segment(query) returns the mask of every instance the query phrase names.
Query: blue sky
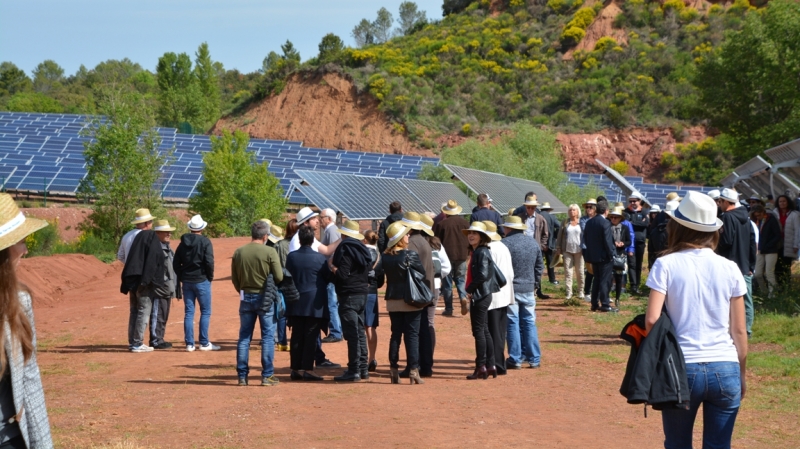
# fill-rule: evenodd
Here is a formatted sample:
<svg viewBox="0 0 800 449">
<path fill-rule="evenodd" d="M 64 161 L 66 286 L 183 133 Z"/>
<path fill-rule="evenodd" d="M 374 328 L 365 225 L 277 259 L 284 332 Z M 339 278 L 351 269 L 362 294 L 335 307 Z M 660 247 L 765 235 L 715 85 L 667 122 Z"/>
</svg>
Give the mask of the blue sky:
<svg viewBox="0 0 800 449">
<path fill-rule="evenodd" d="M 291 0 L 287 1 L 267 0 L 139 0 L 135 2 L 116 0 L 93 1 L 87 0 L 0 0 L 0 61 L 11 61 L 29 74 L 42 60 L 53 59 L 64 68 L 67 75 L 74 74 L 82 63 L 89 69 L 105 60 L 128 58 L 153 72 L 159 56 L 166 52 L 187 52 L 193 57 L 199 43 L 208 42 L 213 60 L 222 62 L 226 69 L 236 68 L 245 73 L 259 69 L 265 56 L 271 51 L 280 52 L 280 45 L 289 39 L 299 51 L 303 60 L 316 56 L 321 37 L 330 32 L 337 34 L 349 45 L 355 45 L 349 33 L 362 18 L 373 20 L 379 7 L 385 7 L 397 18 L 398 7 L 402 0 Z M 426 11 L 429 18 L 441 19 L 441 0 L 416 0 L 419 9 Z"/>
</svg>

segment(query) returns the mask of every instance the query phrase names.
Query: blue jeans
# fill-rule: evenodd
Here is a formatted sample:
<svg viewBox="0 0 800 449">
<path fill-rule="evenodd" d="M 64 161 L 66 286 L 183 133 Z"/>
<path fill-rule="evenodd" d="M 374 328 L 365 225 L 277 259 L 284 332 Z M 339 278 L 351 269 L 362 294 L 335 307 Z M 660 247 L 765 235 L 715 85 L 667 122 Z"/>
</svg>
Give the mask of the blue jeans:
<svg viewBox="0 0 800 449">
<path fill-rule="evenodd" d="M 690 410 L 662 410 L 662 420 L 665 437 L 665 448 L 672 449 L 692 448 L 692 436 L 694 423 L 699 406 L 703 404 L 703 449 L 730 448 L 732 434 L 741 399 L 741 383 L 739 362 L 714 362 L 712 363 L 686 363 L 688 383 L 690 391 Z"/>
<path fill-rule="evenodd" d="M 540 365 L 541 353 L 537 327 L 535 309 L 536 303 L 534 291 L 526 293 L 515 293 L 515 304 L 509 305 L 508 310 L 508 318 L 507 341 L 510 361 L 515 365 L 519 365 L 526 360 L 531 366 Z"/>
<path fill-rule="evenodd" d="M 277 333 L 276 340 L 277 344 L 284 345 L 288 345 L 287 339 L 287 335 L 286 330 L 287 320 L 285 315 L 277 320 Z M 279 299 L 283 299 L 283 293 L 279 291 L 278 292 Z"/>
<path fill-rule="evenodd" d="M 342 328 L 338 310 L 338 299 L 336 293 L 334 283 L 330 283 L 327 285 L 328 307 L 330 315 L 329 331 L 329 335 L 338 339 L 342 339 Z"/>
<path fill-rule="evenodd" d="M 239 336 L 237 346 L 237 374 L 239 378 L 246 378 L 249 372 L 249 348 L 256 322 L 258 319 L 261 330 L 261 355 L 262 377 L 271 377 L 274 373 L 273 361 L 274 357 L 274 336 L 276 324 L 273 306 L 266 311 L 261 311 L 261 293 L 246 293 L 239 306 L 240 325 Z"/>
<path fill-rule="evenodd" d="M 199 331 L 199 341 L 201 345 L 205 345 L 209 344 L 208 331 L 211 313 L 211 282 L 206 280 L 200 283 L 183 282 L 182 287 L 185 309 L 184 325 L 185 341 L 186 345 L 194 345 L 194 327 L 195 299 L 199 305 L 200 310 Z"/>
<path fill-rule="evenodd" d="M 753 275 L 744 275 L 744 279 L 746 284 L 747 291 L 744 297 L 746 317 L 746 327 L 748 338 L 752 332 L 752 326 L 754 318 L 754 306 L 752 293 L 752 289 Z"/>
<path fill-rule="evenodd" d="M 443 296 L 446 311 L 453 311 L 453 292 L 452 294 L 453 283 L 455 283 L 460 300 L 466 298 L 467 294 L 465 290 L 466 262 L 464 261 L 452 261 L 452 270 L 450 274 L 442 279 L 441 295 Z"/>
</svg>

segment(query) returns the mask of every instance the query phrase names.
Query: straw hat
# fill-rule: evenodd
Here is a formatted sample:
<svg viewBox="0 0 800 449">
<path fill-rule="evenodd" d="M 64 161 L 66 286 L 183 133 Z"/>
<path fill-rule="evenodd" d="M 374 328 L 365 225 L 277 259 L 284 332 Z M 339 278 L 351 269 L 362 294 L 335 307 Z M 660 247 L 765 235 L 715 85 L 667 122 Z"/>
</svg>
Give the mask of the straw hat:
<svg viewBox="0 0 800 449">
<path fill-rule="evenodd" d="M 661 209 L 659 205 L 653 205 L 650 209 L 650 213 L 656 213 L 661 212 Z"/>
<path fill-rule="evenodd" d="M 487 234 L 491 237 L 492 241 L 498 241 L 502 239 L 502 238 L 497 232 L 497 227 L 495 223 L 487 220 L 480 222 L 484 224 L 487 230 Z"/>
<path fill-rule="evenodd" d="M 535 196 L 527 196 L 523 204 L 525 206 L 539 206 L 539 204 Z"/>
<path fill-rule="evenodd" d="M 411 228 L 407 226 L 401 221 L 397 221 L 388 226 L 386 233 L 387 238 L 389 239 L 387 243 L 387 248 L 390 248 L 394 246 L 406 235 L 407 235 Z"/>
<path fill-rule="evenodd" d="M 739 203 L 739 196 L 738 192 L 733 189 L 726 188 L 722 190 L 719 198 L 732 203 Z"/>
<path fill-rule="evenodd" d="M 508 211 L 507 215 L 509 216 L 513 216 L 514 214 L 514 210 L 515 212 L 516 208 L 510 208 Z"/>
<path fill-rule="evenodd" d="M 525 225 L 520 217 L 509 214 L 505 222 L 502 226 L 507 229 L 514 229 L 523 231 L 527 230 Z"/>
<path fill-rule="evenodd" d="M 176 228 L 170 225 L 168 220 L 156 220 L 154 223 L 153 230 L 157 232 L 170 232 L 175 230 Z"/>
<path fill-rule="evenodd" d="M 421 221 L 420 215 L 415 212 L 410 211 L 403 213 L 403 217 L 401 221 L 404 225 L 409 227 L 415 230 L 422 230 L 423 228 Z"/>
<path fill-rule="evenodd" d="M 609 213 L 609 216 L 618 216 L 622 217 L 623 215 L 623 207 L 617 206 Z"/>
<path fill-rule="evenodd" d="M 432 228 L 434 224 L 432 218 L 427 215 L 423 214 L 420 218 L 421 218 L 422 231 L 429 235 L 429 236 L 433 236 L 434 234 Z"/>
<path fill-rule="evenodd" d="M 135 211 L 135 219 L 130 224 L 139 224 L 144 223 L 155 220 L 155 217 L 152 216 L 149 210 L 150 209 L 142 208 Z"/>
<path fill-rule="evenodd" d="M 191 218 L 187 225 L 190 231 L 201 231 L 207 227 L 208 223 L 202 219 L 201 215 L 198 214 L 191 217 Z"/>
<path fill-rule="evenodd" d="M 541 205 L 540 210 L 544 211 L 553 210 L 553 208 L 551 207 L 549 202 L 545 202 Z"/>
<path fill-rule="evenodd" d="M 597 201 L 595 198 L 591 198 L 587 200 L 583 205 L 585 207 L 588 205 L 597 206 Z"/>
<path fill-rule="evenodd" d="M 268 238 L 272 243 L 276 243 L 284 238 L 284 230 L 280 227 L 275 225 L 271 225 L 269 231 Z"/>
<path fill-rule="evenodd" d="M 16 244 L 24 238 L 38 230 L 48 226 L 47 221 L 33 218 L 27 218 L 18 208 L 12 197 L 7 194 L 0 194 L 0 251 Z"/>
<path fill-rule="evenodd" d="M 671 201 L 680 201 L 683 199 L 675 192 L 670 192 L 672 193 L 667 194 L 666 199 L 668 202 Z"/>
<path fill-rule="evenodd" d="M 359 226 L 357 222 L 348 220 L 343 223 L 341 227 L 337 228 L 337 230 L 340 234 L 359 240 L 364 240 L 364 235 L 359 232 L 360 230 Z"/>
<path fill-rule="evenodd" d="M 461 231 L 465 236 L 469 234 L 469 232 L 479 232 L 492 238 L 491 234 L 488 231 L 485 224 L 481 222 L 476 221 L 471 223 L 470 227 L 467 229 L 462 229 Z"/>
<path fill-rule="evenodd" d="M 616 202 L 614 205 L 614 209 L 619 208 L 620 208 L 624 210 L 625 206 L 624 203 L 620 202 Z"/>
<path fill-rule="evenodd" d="M 719 189 L 713 189 L 707 193 L 708 196 L 715 200 L 719 198 L 720 194 L 721 193 Z"/>
<path fill-rule="evenodd" d="M 265 218 L 263 218 L 259 220 L 258 221 L 266 223 L 268 226 L 268 228 L 272 226 L 273 223 L 269 219 Z"/>
<path fill-rule="evenodd" d="M 314 212 L 308 207 L 303 207 L 305 208 L 300 209 L 296 215 L 297 224 L 300 225 L 310 219 L 319 215 L 318 213 Z"/>
<path fill-rule="evenodd" d="M 714 201 L 707 195 L 693 191 L 689 191 L 676 210 L 667 212 L 674 220 L 684 226 L 697 231 L 706 232 L 712 232 L 716 231 L 722 227 L 722 220 L 717 217 L 717 207 Z"/>
<path fill-rule="evenodd" d="M 458 205 L 456 201 L 451 199 L 452 200 L 448 200 L 446 205 L 442 206 L 441 211 L 447 215 L 458 215 L 463 211 L 462 207 Z"/>
</svg>

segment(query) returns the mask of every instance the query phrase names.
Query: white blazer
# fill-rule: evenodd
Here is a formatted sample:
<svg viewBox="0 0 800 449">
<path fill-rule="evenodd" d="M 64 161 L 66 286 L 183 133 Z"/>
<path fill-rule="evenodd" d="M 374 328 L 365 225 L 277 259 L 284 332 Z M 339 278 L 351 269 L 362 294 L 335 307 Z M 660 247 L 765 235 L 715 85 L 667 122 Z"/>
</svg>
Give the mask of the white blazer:
<svg viewBox="0 0 800 449">
<path fill-rule="evenodd" d="M 511 256 L 510 252 L 506 246 L 500 241 L 493 241 L 489 243 L 489 247 L 492 259 L 507 281 L 505 286 L 498 292 L 492 294 L 492 299 L 489 310 L 505 307 L 514 303 L 514 295 L 513 286 L 514 274 Z"/>
</svg>

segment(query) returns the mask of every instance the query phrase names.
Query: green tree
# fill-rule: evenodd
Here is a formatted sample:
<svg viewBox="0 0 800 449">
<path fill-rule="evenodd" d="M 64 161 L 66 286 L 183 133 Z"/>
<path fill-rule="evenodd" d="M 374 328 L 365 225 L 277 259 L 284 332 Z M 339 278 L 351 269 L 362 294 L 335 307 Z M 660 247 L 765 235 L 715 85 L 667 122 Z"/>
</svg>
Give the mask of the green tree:
<svg viewBox="0 0 800 449">
<path fill-rule="evenodd" d="M 93 88 L 101 85 L 105 85 L 117 83 L 121 84 L 126 83 L 136 75 L 145 70 L 137 63 L 133 63 L 128 57 L 121 60 L 108 60 L 100 63 L 93 69 L 86 73 L 86 85 Z"/>
<path fill-rule="evenodd" d="M 447 16 L 451 14 L 455 14 L 461 12 L 469 6 L 474 0 L 444 0 L 443 5 L 442 3 L 443 16 Z"/>
<path fill-rule="evenodd" d="M 203 42 L 199 47 L 196 54 L 194 73 L 202 96 L 202 101 L 200 105 L 200 118 L 202 125 L 202 130 L 204 131 L 210 128 L 220 116 L 220 106 L 221 100 L 218 76 L 217 71 L 211 58 L 207 43 Z"/>
<path fill-rule="evenodd" d="M 391 31 L 394 20 L 392 14 L 385 8 L 383 7 L 378 10 L 377 16 L 375 20 L 372 24 L 372 28 L 376 43 L 382 43 L 387 42 L 391 37 Z"/>
<path fill-rule="evenodd" d="M 299 52 L 295 48 L 291 41 L 287 40 L 281 47 L 283 54 L 283 59 L 288 60 L 286 61 L 291 61 L 296 64 L 300 64 L 301 58 Z"/>
<path fill-rule="evenodd" d="M 319 64 L 324 64 L 338 61 L 344 49 L 344 44 L 341 38 L 332 33 L 327 33 L 322 39 L 319 45 L 319 49 L 318 60 Z"/>
<path fill-rule="evenodd" d="M 397 34 L 402 35 L 410 35 L 419 25 L 427 23 L 426 11 L 419 11 L 416 3 L 409 1 L 403 1 L 399 7 L 399 27 L 397 30 Z"/>
<path fill-rule="evenodd" d="M 0 66 L 0 96 L 7 95 L 13 95 L 19 92 L 23 92 L 31 90 L 32 86 L 32 82 L 26 74 L 14 64 L 10 62 L 3 62 Z"/>
<path fill-rule="evenodd" d="M 357 47 L 362 48 L 368 45 L 371 45 L 375 43 L 375 37 L 372 23 L 366 19 L 362 19 L 354 28 L 351 33 L 351 35 L 355 41 Z"/>
<path fill-rule="evenodd" d="M 9 111 L 19 112 L 64 113 L 64 108 L 57 100 L 38 92 L 18 92 L 10 98 L 6 106 Z"/>
<path fill-rule="evenodd" d="M 271 51 L 268 56 L 263 59 L 262 65 L 261 72 L 265 74 L 277 68 L 279 63 L 282 59 L 280 55 L 273 51 Z"/>
<path fill-rule="evenodd" d="M 251 224 L 259 218 L 268 218 L 276 222 L 281 222 L 288 202 L 283 197 L 283 191 L 276 177 L 269 172 L 267 163 L 258 163 L 254 153 L 247 151 L 249 139 L 246 133 L 237 130 L 233 135 L 227 130 L 219 137 L 211 137 L 212 150 L 204 155 L 203 179 L 197 187 L 198 194 L 189 199 L 189 210 L 203 215 L 208 222 L 210 235 L 240 236 L 249 235 Z"/>
<path fill-rule="evenodd" d="M 130 227 L 129 222 L 134 211 L 138 208 L 148 208 L 156 214 L 162 207 L 160 191 L 155 187 L 160 176 L 160 170 L 166 159 L 157 151 L 161 140 L 154 128 L 153 114 L 142 96 L 134 91 L 123 89 L 117 90 L 105 89 L 98 92 L 100 113 L 104 115 L 103 120 L 95 119 L 87 128 L 85 135 L 93 139 L 84 143 L 84 155 L 87 165 L 86 182 L 83 186 L 83 193 L 96 197 L 93 211 L 89 218 L 89 231 L 104 240 L 117 242 Z"/>
<path fill-rule="evenodd" d="M 740 162 L 750 158 L 768 148 L 800 136 L 800 37 L 800 3 L 784 0 L 771 1 L 761 13 L 747 12 L 743 28 L 737 32 L 728 32 L 722 45 L 703 59 L 698 66 L 694 82 L 700 92 L 700 104 L 706 117 L 710 118 L 712 126 L 717 127 L 732 138 L 736 159 Z"/>
<path fill-rule="evenodd" d="M 47 94 L 60 88 L 61 84 L 64 79 L 64 71 L 54 60 L 46 60 L 37 65 L 33 72 L 33 83 L 34 89 L 38 92 Z"/>
<path fill-rule="evenodd" d="M 203 128 L 203 95 L 192 69 L 192 61 L 186 53 L 176 54 L 172 52 L 167 52 L 159 59 L 157 67 L 157 77 L 159 106 L 157 115 L 159 124 L 163 126 L 177 127 L 185 122 L 198 129 Z"/>
</svg>

